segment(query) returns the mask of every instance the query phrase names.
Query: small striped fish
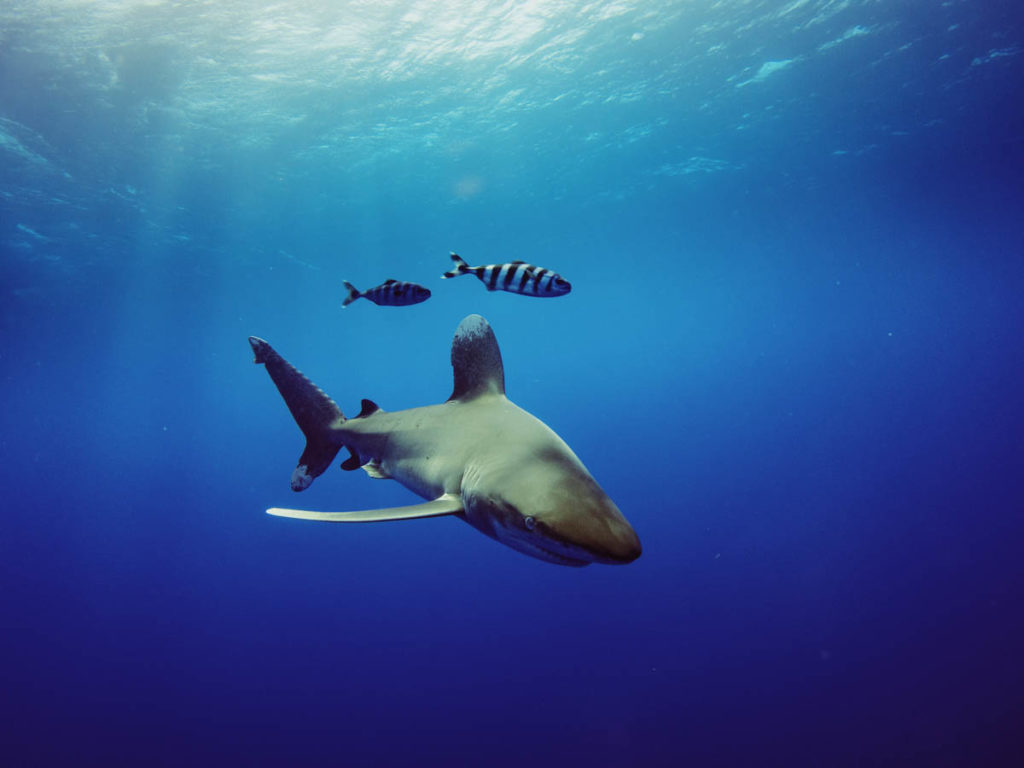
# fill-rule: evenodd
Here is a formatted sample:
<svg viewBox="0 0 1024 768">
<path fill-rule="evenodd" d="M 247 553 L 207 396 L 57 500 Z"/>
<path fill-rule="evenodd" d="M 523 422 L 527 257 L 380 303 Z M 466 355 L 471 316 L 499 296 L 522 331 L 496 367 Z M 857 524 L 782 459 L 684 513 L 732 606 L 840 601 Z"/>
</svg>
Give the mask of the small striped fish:
<svg viewBox="0 0 1024 768">
<path fill-rule="evenodd" d="M 345 286 L 349 293 L 343 302 L 342 307 L 347 306 L 358 298 L 365 298 L 380 306 L 404 306 L 416 304 L 424 301 L 431 296 L 430 290 L 419 284 L 388 279 L 385 283 L 361 293 L 349 282 L 343 281 Z"/>
<path fill-rule="evenodd" d="M 501 290 L 528 296 L 543 297 L 555 297 L 567 294 L 571 291 L 571 284 L 555 272 L 520 261 L 473 267 L 452 251 L 451 258 L 455 264 L 455 268 L 443 274 L 442 278 L 451 278 L 465 274 L 474 274 L 490 291 Z"/>
</svg>

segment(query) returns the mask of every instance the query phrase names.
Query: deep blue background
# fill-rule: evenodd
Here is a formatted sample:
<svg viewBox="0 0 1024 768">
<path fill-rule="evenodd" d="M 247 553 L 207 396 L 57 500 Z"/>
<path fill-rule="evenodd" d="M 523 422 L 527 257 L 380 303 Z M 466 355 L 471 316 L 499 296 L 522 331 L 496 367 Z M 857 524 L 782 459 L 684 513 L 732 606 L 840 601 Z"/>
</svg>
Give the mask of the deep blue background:
<svg viewBox="0 0 1024 768">
<path fill-rule="evenodd" d="M 1000 765 L 1018 764 L 1024 752 L 1024 572 L 1021 559 L 1024 504 L 1024 27 L 1016 3 L 741 3 L 305 4 L 302 8 L 213 1 L 186 3 L 7 3 L 0 12 L 0 429 L 3 517 L 0 532 L 0 757 L 5 765 Z M 244 339 L 263 335 L 351 412 L 368 396 L 390 410 L 442 401 L 451 390 L 448 344 L 459 319 L 472 311 L 488 317 L 502 346 L 510 397 L 557 429 L 638 529 L 645 555 L 628 567 L 557 568 L 504 549 L 453 518 L 348 528 L 266 517 L 267 505 L 349 510 L 414 502 L 403 488 L 331 469 L 299 498 L 287 486 L 303 441 Z M 520 258 L 559 270 L 575 285 L 571 296 L 548 302 L 486 292 L 473 278 L 440 282 L 451 248 L 476 264 Z M 340 304 L 342 278 L 366 288 L 388 277 L 421 281 L 435 292 L 430 302 L 404 310 Z"/>
</svg>

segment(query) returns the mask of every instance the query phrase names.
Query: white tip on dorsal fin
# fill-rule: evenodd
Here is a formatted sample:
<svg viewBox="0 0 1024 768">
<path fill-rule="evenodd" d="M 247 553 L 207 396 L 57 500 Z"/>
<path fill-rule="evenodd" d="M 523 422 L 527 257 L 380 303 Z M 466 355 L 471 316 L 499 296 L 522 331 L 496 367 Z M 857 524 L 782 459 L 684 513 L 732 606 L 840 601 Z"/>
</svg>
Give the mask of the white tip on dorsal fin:
<svg viewBox="0 0 1024 768">
<path fill-rule="evenodd" d="M 454 377 L 454 385 L 453 392 L 449 400 L 467 400 L 486 394 L 505 394 L 503 365 L 499 348 L 494 334 L 487 320 L 481 316 L 474 314 L 463 319 L 456 331 L 452 342 L 451 359 Z"/>
<path fill-rule="evenodd" d="M 454 494 L 445 494 L 435 500 L 414 505 L 384 509 L 366 510 L 350 512 L 324 512 L 278 508 L 267 509 L 267 513 L 276 516 L 327 522 L 375 522 L 433 517 L 456 514 L 464 510 L 461 497 Z"/>
</svg>

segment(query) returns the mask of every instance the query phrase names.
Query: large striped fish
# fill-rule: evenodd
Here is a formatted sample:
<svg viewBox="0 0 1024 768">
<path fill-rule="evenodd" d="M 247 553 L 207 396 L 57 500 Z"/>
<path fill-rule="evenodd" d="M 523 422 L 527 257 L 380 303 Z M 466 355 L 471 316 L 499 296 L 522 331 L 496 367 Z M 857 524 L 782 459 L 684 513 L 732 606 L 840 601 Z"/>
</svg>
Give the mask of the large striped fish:
<svg viewBox="0 0 1024 768">
<path fill-rule="evenodd" d="M 347 306 L 358 298 L 365 298 L 380 306 L 405 306 L 423 302 L 431 296 L 430 290 L 425 287 L 415 283 L 398 281 L 393 279 L 388 279 L 384 283 L 362 293 L 349 282 L 343 281 L 345 286 L 349 293 L 343 302 L 342 307 Z"/>
<path fill-rule="evenodd" d="M 486 286 L 489 291 L 500 290 L 536 297 L 555 297 L 567 294 L 571 291 L 571 284 L 555 272 L 520 261 L 482 266 L 471 266 L 457 254 L 452 251 L 451 258 L 455 264 L 455 268 L 443 274 L 442 278 L 452 278 L 460 275 L 473 274 Z"/>
</svg>

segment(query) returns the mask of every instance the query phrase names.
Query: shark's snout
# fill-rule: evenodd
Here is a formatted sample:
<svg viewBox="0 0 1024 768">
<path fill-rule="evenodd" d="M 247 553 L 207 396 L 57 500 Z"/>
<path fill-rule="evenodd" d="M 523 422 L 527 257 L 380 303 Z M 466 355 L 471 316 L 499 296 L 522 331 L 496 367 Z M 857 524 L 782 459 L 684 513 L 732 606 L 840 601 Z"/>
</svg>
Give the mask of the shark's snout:
<svg viewBox="0 0 1024 768">
<path fill-rule="evenodd" d="M 559 516 L 544 524 L 538 524 L 537 529 L 544 534 L 545 542 L 549 547 L 586 562 L 610 564 L 627 564 L 637 559 L 642 554 L 642 546 L 636 533 L 612 502 L 601 493 L 600 504 L 571 506 L 562 510 Z"/>
<path fill-rule="evenodd" d="M 629 564 L 638 558 L 642 553 L 642 546 L 638 537 L 633 529 L 627 525 L 624 530 L 617 532 L 615 536 L 611 537 L 604 542 L 602 548 L 595 552 L 604 562 L 612 564 Z"/>
<path fill-rule="evenodd" d="M 610 564 L 628 564 L 637 559 L 642 553 L 642 547 L 638 536 L 629 524 L 619 515 L 619 520 L 610 521 L 602 520 L 575 532 L 575 543 L 577 547 L 587 552 L 595 562 Z"/>
</svg>

